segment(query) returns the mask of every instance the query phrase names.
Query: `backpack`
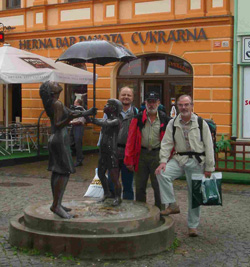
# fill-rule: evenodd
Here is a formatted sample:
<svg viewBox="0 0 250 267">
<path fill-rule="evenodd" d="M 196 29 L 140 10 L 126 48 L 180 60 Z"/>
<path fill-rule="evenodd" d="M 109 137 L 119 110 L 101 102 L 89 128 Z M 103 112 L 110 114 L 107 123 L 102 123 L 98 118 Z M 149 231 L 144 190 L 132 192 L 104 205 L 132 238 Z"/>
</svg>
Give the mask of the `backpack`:
<svg viewBox="0 0 250 267">
<path fill-rule="evenodd" d="M 200 131 L 201 141 L 203 141 L 203 133 L 202 120 L 206 120 L 204 121 L 208 124 L 209 128 L 212 138 L 214 149 L 214 154 L 216 151 L 216 135 L 217 127 L 215 123 L 212 119 L 202 119 L 202 118 L 198 116 L 198 123 Z"/>
<path fill-rule="evenodd" d="M 198 124 L 200 132 L 200 138 L 202 143 L 203 141 L 203 120 L 208 124 L 212 139 L 213 143 L 214 151 L 214 158 L 215 156 L 217 144 L 216 146 L 216 135 L 217 127 L 215 123 L 212 119 L 204 119 L 202 117 L 198 116 Z M 184 152 L 182 153 L 178 153 L 181 155 L 185 155 L 198 154 L 194 156 L 200 157 L 199 156 L 200 153 L 192 152 Z M 173 131 L 172 136 L 173 134 L 173 141 L 174 139 L 176 128 L 176 126 L 174 126 L 174 123 L 176 119 L 175 117 L 173 124 Z M 203 155 L 203 153 L 200 154 Z M 198 161 L 200 161 L 199 159 Z"/>
</svg>

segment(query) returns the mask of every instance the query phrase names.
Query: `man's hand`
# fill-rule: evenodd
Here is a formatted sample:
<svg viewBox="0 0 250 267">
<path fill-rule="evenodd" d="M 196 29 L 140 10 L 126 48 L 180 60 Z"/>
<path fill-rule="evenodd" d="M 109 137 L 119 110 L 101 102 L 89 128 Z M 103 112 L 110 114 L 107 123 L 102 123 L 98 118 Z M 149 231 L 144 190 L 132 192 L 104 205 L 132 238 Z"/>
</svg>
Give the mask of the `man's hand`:
<svg viewBox="0 0 250 267">
<path fill-rule="evenodd" d="M 166 168 L 166 163 L 161 163 L 155 171 L 156 176 L 157 175 L 162 173 L 160 172 L 163 171 L 164 172 Z"/>
<path fill-rule="evenodd" d="M 127 167 L 126 165 L 127 169 L 133 172 L 134 172 L 134 166 L 132 165 L 127 165 Z"/>
<path fill-rule="evenodd" d="M 211 176 L 211 172 L 209 172 L 205 171 L 204 174 L 206 178 L 210 178 Z"/>
</svg>

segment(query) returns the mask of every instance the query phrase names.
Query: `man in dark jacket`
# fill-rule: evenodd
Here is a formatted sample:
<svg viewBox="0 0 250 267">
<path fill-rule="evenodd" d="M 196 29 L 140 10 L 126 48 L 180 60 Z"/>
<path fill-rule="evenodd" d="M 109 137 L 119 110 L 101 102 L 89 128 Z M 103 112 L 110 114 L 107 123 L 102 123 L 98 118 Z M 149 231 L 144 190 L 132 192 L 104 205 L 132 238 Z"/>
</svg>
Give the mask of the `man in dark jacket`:
<svg viewBox="0 0 250 267">
<path fill-rule="evenodd" d="M 75 119 L 70 122 L 70 125 L 72 125 L 71 131 L 70 133 L 71 149 L 76 152 L 76 160 L 75 167 L 82 166 L 83 156 L 82 147 L 83 143 L 84 127 L 86 120 L 84 117 L 80 117 Z M 74 110 L 83 111 L 84 111 L 84 108 L 82 106 L 83 104 L 81 99 L 76 99 L 74 103 Z"/>
<path fill-rule="evenodd" d="M 141 112 L 132 119 L 129 130 L 125 153 L 125 157 L 124 162 L 128 169 L 135 172 L 136 192 L 136 201 L 146 202 L 146 196 L 147 182 L 150 175 L 151 183 L 154 191 L 155 205 L 161 210 L 161 202 L 158 182 L 155 175 L 155 171 L 159 164 L 159 159 L 160 143 L 165 131 L 167 125 L 170 119 L 164 112 L 157 110 L 160 103 L 158 93 L 154 92 L 150 92 L 147 96 L 145 101 L 146 109 L 142 112 Z"/>
<path fill-rule="evenodd" d="M 135 108 L 132 104 L 134 96 L 134 94 L 133 89 L 132 89 L 128 87 L 124 87 L 120 89 L 119 94 L 119 100 L 121 101 L 123 108 L 120 114 L 120 118 L 122 122 L 118 137 L 118 151 L 121 174 L 122 183 L 123 187 L 123 199 L 134 200 L 133 183 L 133 172 L 128 169 L 124 163 L 125 150 L 125 146 L 126 146 L 129 127 L 131 121 L 135 114 L 139 113 L 138 112 L 137 108 Z"/>
</svg>

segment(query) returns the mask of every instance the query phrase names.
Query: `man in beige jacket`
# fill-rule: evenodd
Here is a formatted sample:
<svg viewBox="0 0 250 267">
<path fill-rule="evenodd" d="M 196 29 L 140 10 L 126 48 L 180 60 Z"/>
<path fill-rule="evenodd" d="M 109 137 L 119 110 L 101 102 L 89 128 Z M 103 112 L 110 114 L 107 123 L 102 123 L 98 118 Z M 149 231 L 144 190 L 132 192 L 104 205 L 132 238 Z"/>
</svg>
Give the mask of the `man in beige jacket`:
<svg viewBox="0 0 250 267">
<path fill-rule="evenodd" d="M 181 95 L 177 101 L 177 105 L 179 112 L 179 114 L 176 119 L 170 121 L 168 125 L 164 136 L 161 143 L 160 156 L 160 164 L 155 173 L 156 173 L 159 184 L 162 204 L 165 204 L 167 208 L 160 214 L 164 216 L 180 213 L 180 210 L 175 200 L 173 186 L 173 180 L 185 174 L 188 187 L 188 218 L 189 236 L 194 237 L 198 235 L 197 230 L 200 218 L 200 207 L 192 209 L 192 173 L 203 173 L 206 177 L 210 177 L 212 171 L 214 171 L 214 155 L 213 144 L 209 127 L 203 119 L 203 129 L 202 134 L 203 140 L 201 140 L 201 135 L 198 123 L 198 116 L 193 113 L 193 102 L 191 97 L 187 95 Z M 171 158 L 171 153 L 173 150 L 173 146 L 175 151 Z"/>
</svg>

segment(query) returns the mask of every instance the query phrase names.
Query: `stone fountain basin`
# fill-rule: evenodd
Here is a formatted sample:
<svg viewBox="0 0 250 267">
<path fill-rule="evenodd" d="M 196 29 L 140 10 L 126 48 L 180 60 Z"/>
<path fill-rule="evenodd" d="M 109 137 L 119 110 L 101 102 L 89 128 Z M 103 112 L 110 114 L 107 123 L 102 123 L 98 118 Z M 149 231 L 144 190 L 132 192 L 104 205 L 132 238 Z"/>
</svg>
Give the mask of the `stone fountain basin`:
<svg viewBox="0 0 250 267">
<path fill-rule="evenodd" d="M 39 203 L 29 206 L 24 210 L 24 214 L 14 217 L 10 222 L 10 244 L 14 246 L 40 250 L 42 252 L 49 252 L 55 255 L 64 254 L 84 259 L 88 258 L 117 259 L 133 258 L 158 253 L 167 249 L 174 242 L 174 222 L 172 217 L 160 218 L 160 212 L 157 207 L 138 202 L 130 201 L 123 201 L 121 205 L 117 207 L 111 207 L 112 200 L 101 203 L 91 199 L 83 199 L 65 202 L 65 206 L 72 208 L 72 212 L 76 217 L 68 220 L 62 219 L 51 212 L 49 203 Z"/>
</svg>

